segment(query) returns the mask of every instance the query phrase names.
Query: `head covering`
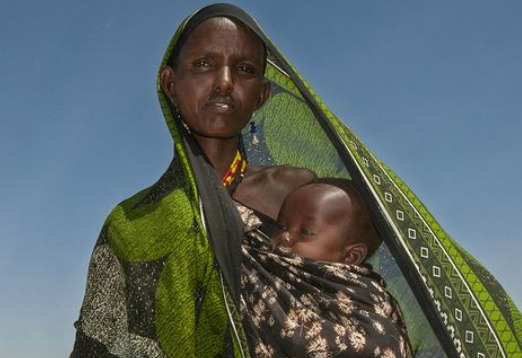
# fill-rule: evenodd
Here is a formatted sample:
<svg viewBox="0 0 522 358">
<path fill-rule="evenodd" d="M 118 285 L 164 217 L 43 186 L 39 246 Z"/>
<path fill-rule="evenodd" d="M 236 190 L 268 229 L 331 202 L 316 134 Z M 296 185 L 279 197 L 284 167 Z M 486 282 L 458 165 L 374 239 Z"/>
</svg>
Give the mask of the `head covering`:
<svg viewBox="0 0 522 358">
<path fill-rule="evenodd" d="M 153 185 L 119 204 L 108 217 L 92 256 L 86 295 L 77 327 L 77 338 L 72 357 L 94 356 L 101 357 L 214 357 L 249 356 L 237 315 L 240 249 L 242 234 L 241 223 L 229 196 L 222 188 L 219 179 L 191 137 L 185 134 L 158 82 L 157 89 L 162 109 L 175 146 L 174 159 L 165 174 Z M 230 4 L 214 4 L 206 7 L 185 19 L 176 32 L 165 54 L 161 66 L 166 64 L 184 32 L 208 18 L 222 16 L 233 18 L 243 23 L 261 38 L 268 52 L 268 63 L 264 77 L 273 84 L 269 99 L 253 116 L 258 144 L 253 139 L 247 125 L 242 134 L 250 163 L 258 165 L 289 165 L 312 169 L 321 177 L 335 177 L 351 179 L 370 209 L 378 230 L 386 245 L 375 258 L 374 266 L 386 280 L 389 288 L 403 309 L 410 338 L 417 356 L 480 357 L 522 357 L 522 317 L 510 298 L 492 276 L 442 229 L 433 217 L 401 179 L 377 158 L 349 128 L 330 111 L 248 14 Z"/>
</svg>

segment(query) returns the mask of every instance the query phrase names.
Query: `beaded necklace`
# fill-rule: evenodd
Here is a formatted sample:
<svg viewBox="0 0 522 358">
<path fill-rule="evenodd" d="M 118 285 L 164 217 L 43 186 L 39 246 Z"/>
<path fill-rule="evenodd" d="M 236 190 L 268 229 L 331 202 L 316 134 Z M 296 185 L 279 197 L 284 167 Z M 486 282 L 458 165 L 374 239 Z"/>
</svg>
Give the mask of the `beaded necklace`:
<svg viewBox="0 0 522 358">
<path fill-rule="evenodd" d="M 246 170 L 247 164 L 246 158 L 243 157 L 240 150 L 237 150 L 236 154 L 227 171 L 222 178 L 222 183 L 225 188 L 229 191 L 232 196 L 237 187 L 241 182 L 244 176 Z"/>
</svg>

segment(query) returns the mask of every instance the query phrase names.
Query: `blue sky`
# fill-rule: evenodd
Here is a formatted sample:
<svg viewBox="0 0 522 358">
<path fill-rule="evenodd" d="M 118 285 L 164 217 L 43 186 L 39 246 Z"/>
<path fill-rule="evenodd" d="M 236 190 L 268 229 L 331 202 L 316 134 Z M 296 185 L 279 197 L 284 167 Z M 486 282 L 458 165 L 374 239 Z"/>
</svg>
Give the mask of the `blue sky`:
<svg viewBox="0 0 522 358">
<path fill-rule="evenodd" d="M 164 50 L 175 28 L 185 15 L 207 3 L 200 1 L 47 0 L 43 1 L 3 0 L 0 6 L 0 266 L 0 357 L 66 357 L 72 347 L 74 332 L 73 325 L 81 305 L 89 256 L 105 216 L 117 202 L 154 182 L 169 164 L 173 146 L 161 115 L 155 92 L 155 75 Z M 266 1 L 234 1 L 256 17 L 263 28 L 336 114 L 345 120 L 383 161 L 393 168 L 425 203 L 446 230 L 485 265 L 505 287 L 518 306 L 522 308 L 522 288 L 517 272 L 522 271 L 522 193 L 520 181 L 522 170 L 520 135 L 522 128 L 522 1 L 446 1 L 390 0 Z"/>
</svg>

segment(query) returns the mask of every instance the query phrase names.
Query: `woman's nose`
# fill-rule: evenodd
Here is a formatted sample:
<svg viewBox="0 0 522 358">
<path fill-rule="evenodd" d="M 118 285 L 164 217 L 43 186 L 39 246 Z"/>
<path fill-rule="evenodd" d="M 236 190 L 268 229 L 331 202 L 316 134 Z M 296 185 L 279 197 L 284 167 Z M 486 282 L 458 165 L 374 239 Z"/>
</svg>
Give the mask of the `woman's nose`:
<svg viewBox="0 0 522 358">
<path fill-rule="evenodd" d="M 224 66 L 217 72 L 214 86 L 214 90 L 219 93 L 228 94 L 232 91 L 234 83 L 233 82 L 233 78 L 231 69 L 227 66 Z"/>
</svg>

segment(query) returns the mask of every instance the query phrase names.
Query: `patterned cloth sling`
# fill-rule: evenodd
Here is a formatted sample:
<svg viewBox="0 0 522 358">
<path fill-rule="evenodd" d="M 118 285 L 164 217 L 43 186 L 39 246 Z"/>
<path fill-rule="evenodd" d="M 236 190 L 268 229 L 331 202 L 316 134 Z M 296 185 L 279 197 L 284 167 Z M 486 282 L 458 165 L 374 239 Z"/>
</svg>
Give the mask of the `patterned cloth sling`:
<svg viewBox="0 0 522 358">
<path fill-rule="evenodd" d="M 393 298 L 384 288 L 384 281 L 367 266 L 362 267 L 338 263 L 317 261 L 301 257 L 284 248 L 273 248 L 265 236 L 257 230 L 247 233 L 242 247 L 243 259 L 241 270 L 241 312 L 245 331 L 251 342 L 254 355 L 259 358 L 299 358 L 325 358 L 329 357 L 350 358 L 366 357 L 411 358 L 411 352 L 401 314 Z"/>
</svg>

